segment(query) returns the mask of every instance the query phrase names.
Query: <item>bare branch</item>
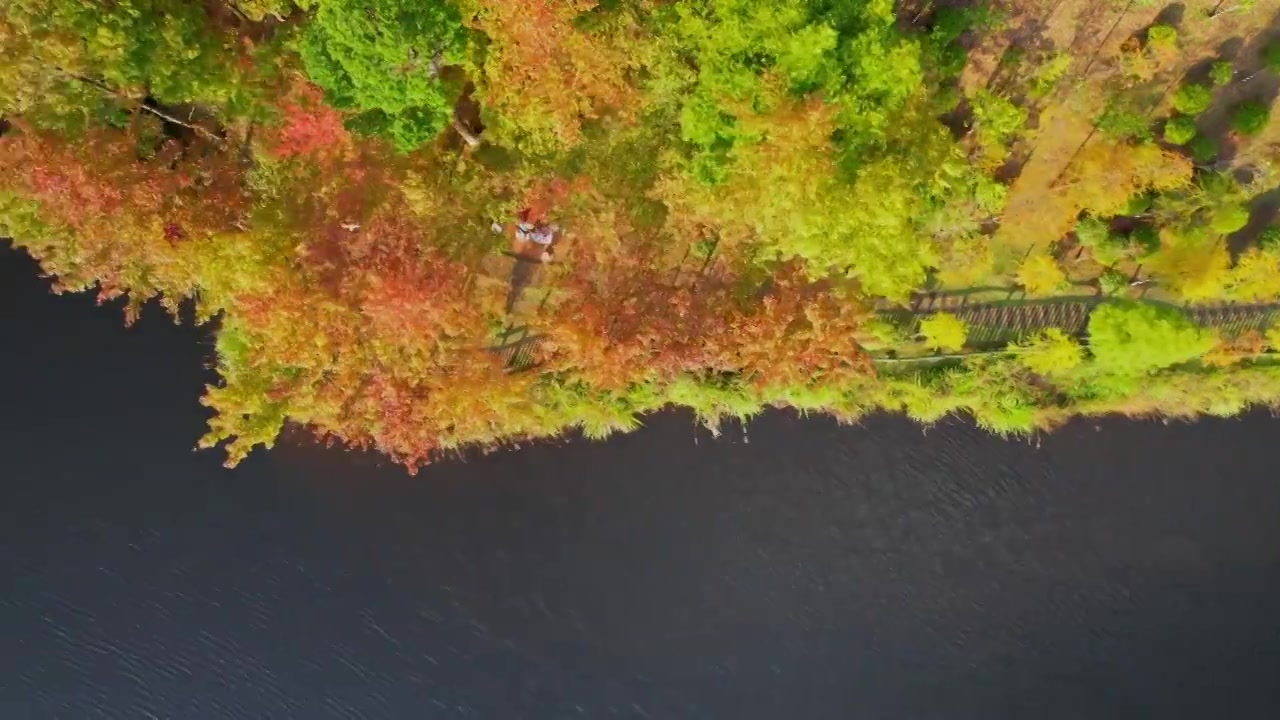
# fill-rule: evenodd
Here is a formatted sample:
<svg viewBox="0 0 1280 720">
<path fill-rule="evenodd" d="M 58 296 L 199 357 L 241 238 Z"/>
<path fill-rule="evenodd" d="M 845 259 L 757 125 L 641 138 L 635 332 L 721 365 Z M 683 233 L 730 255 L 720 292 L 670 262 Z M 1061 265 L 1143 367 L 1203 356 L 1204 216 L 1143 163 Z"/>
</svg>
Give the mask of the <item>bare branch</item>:
<svg viewBox="0 0 1280 720">
<path fill-rule="evenodd" d="M 160 110 L 141 103 L 138 108 L 168 122 L 187 128 L 207 139 L 219 145 L 226 143 L 224 139 L 202 127 L 178 119 Z M 112 98 L 121 99 L 121 95 L 118 91 L 105 84 L 91 78 L 85 77 L 56 66 L 48 66 L 65 77 L 95 88 Z"/>
</svg>

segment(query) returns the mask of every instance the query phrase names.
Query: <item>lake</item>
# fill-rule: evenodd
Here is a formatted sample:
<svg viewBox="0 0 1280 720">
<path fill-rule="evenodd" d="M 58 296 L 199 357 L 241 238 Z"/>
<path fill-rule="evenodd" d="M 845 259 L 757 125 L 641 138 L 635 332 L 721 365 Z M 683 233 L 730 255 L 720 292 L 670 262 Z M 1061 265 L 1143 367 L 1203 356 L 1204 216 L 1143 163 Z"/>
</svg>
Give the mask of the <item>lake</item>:
<svg viewBox="0 0 1280 720">
<path fill-rule="evenodd" d="M 207 417 L 198 401 L 213 347 L 203 330 L 176 326 L 153 308 L 134 329 L 123 329 L 118 308 L 96 308 L 90 296 L 51 296 L 30 261 L 7 249 L 0 256 L 0 716 L 4 718 L 917 718 L 1277 718 L 1280 708 L 1280 422 L 1263 413 L 1191 424 L 1121 421 L 1079 422 L 1032 442 L 999 440 L 956 420 L 926 432 L 901 418 L 879 417 L 853 427 L 777 412 L 713 439 L 679 412 L 653 416 L 641 432 L 600 443 L 571 440 L 440 463 L 413 477 L 369 454 L 347 453 L 292 437 L 227 472 L 218 453 L 191 451 Z"/>
</svg>

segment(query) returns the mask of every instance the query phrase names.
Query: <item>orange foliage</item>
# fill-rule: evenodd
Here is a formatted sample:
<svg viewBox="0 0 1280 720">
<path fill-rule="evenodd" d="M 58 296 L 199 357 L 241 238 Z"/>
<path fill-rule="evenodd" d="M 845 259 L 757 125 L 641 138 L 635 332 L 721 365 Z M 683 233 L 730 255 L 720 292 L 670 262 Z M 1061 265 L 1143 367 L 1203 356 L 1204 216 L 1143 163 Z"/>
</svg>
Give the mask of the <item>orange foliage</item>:
<svg viewBox="0 0 1280 720">
<path fill-rule="evenodd" d="M 607 109 L 624 114 L 635 104 L 636 92 L 626 81 L 625 73 L 630 61 L 623 48 L 608 38 L 574 28 L 574 19 L 596 8 L 597 0 L 477 0 L 480 7 L 473 26 L 492 39 L 483 68 L 482 94 L 485 100 L 523 129 L 553 134 L 561 143 L 574 144 L 580 136 L 582 120 L 598 118 Z"/>
<path fill-rule="evenodd" d="M 590 192 L 591 184 L 588 178 L 580 176 L 572 180 L 556 177 L 535 184 L 527 190 L 523 197 L 521 208 L 526 220 L 530 222 L 538 222 L 548 219 L 549 214 L 554 208 L 561 206 L 573 196 Z"/>
<path fill-rule="evenodd" d="M 283 117 L 281 125 L 267 132 L 267 142 L 270 154 L 279 158 L 302 156 L 323 156 L 340 152 L 350 144 L 350 138 L 343 124 L 342 115 L 325 103 L 321 91 L 311 84 L 299 84 L 280 105 Z"/>
<path fill-rule="evenodd" d="M 864 316 L 858 304 L 839 297 L 828 284 L 807 282 L 798 264 L 783 268 L 761 288 L 744 288 L 738 269 L 714 261 L 702 268 L 700 262 L 678 271 L 661 266 L 660 248 L 647 248 L 623 234 L 622 249 L 602 264 L 589 256 L 576 259 L 573 271 L 557 287 L 561 300 L 546 312 L 547 369 L 569 373 L 596 388 L 617 390 L 639 381 L 669 382 L 682 373 L 724 372 L 741 373 L 757 386 L 867 373 L 869 364 L 851 339 Z"/>
<path fill-rule="evenodd" d="M 59 289 L 99 286 L 101 300 L 137 292 L 126 311 L 130 320 L 145 299 L 164 292 L 171 306 L 184 296 L 194 294 L 197 283 L 183 250 L 187 243 L 234 229 L 243 222 L 251 203 L 243 187 L 241 168 L 233 153 L 198 140 L 186 145 L 167 138 L 150 147 L 132 134 L 110 129 L 93 129 L 74 142 L 25 128 L 0 138 L 0 187 L 39 204 L 42 220 L 52 227 L 52 234 L 29 247 L 49 272 L 58 276 Z"/>
<path fill-rule="evenodd" d="M 0 166 L 9 184 L 16 184 L 28 196 L 41 202 L 53 218 L 81 230 L 119 211 L 162 218 L 169 225 L 176 225 L 180 235 L 184 236 L 201 229 L 213 230 L 234 224 L 248 208 L 248 196 L 242 191 L 240 170 L 233 159 L 217 148 L 197 142 L 187 148 L 175 140 L 162 140 L 148 163 L 138 161 L 144 150 L 134 136 L 110 129 L 94 129 L 75 141 L 28 130 L 0 138 Z"/>
</svg>

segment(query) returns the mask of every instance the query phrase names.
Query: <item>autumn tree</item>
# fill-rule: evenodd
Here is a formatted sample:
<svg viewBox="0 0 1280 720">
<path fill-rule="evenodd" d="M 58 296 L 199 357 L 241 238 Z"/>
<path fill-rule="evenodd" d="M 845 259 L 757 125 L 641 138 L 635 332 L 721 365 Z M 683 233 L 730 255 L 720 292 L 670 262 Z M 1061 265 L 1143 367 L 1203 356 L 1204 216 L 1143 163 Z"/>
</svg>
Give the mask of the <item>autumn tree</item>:
<svg viewBox="0 0 1280 720">
<path fill-rule="evenodd" d="M 316 87 L 304 84 L 296 87 L 280 104 L 281 118 L 279 124 L 265 131 L 270 154 L 278 158 L 311 157 L 340 153 L 350 145 L 350 140 L 343 123 L 343 116 L 324 103 L 322 95 Z"/>
<path fill-rule="evenodd" d="M 33 202 L 46 229 L 42 236 L 18 238 L 67 289 L 83 289 L 97 284 L 104 299 L 129 294 L 131 314 L 148 299 L 161 294 L 172 308 L 184 297 L 199 296 L 206 289 L 198 276 L 203 264 L 195 253 L 236 230 L 250 208 L 236 157 L 215 144 L 185 146 L 135 126 L 135 132 L 96 129 L 74 140 L 28 128 L 0 138 L 0 170 L 6 192 L 17 202 Z M 141 127 L 155 121 L 139 118 Z"/>
<path fill-rule="evenodd" d="M 498 125 L 489 132 L 499 136 L 516 132 L 516 139 L 541 149 L 576 144 L 580 137 L 582 123 L 608 113 L 629 116 L 638 102 L 637 92 L 628 81 L 627 72 L 637 64 L 634 45 L 625 40 L 639 31 L 636 20 L 626 11 L 603 12 L 596 0 L 557 2 L 550 0 L 474 0 L 469 25 L 489 38 L 477 67 L 478 95 L 484 105 L 486 117 L 492 117 Z M 503 122 L 512 129 L 503 131 Z"/>
</svg>

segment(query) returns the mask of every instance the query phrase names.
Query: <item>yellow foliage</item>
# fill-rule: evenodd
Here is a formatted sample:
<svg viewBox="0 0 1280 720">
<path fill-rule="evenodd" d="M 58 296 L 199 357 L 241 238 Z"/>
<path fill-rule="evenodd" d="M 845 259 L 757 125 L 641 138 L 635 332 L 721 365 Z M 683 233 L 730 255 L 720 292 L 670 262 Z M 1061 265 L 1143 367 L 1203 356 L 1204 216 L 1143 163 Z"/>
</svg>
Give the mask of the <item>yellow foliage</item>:
<svg viewBox="0 0 1280 720">
<path fill-rule="evenodd" d="M 1201 234 L 1190 234 L 1178 235 L 1169 231 L 1161 231 L 1161 249 L 1148 261 L 1147 266 L 1163 285 L 1173 291 L 1182 299 L 1188 301 L 1199 301 L 1220 297 L 1231 278 L 1229 252 L 1220 239 Z"/>
<path fill-rule="evenodd" d="M 1280 321 L 1277 321 L 1273 326 L 1266 331 L 1265 335 L 1266 345 L 1275 350 L 1280 351 Z"/>
<path fill-rule="evenodd" d="M 473 27 L 491 37 L 479 83 L 482 100 L 500 111 L 503 121 L 510 122 L 532 145 L 547 148 L 578 143 L 583 119 L 595 119 L 608 111 L 625 117 L 638 103 L 636 92 L 626 79 L 626 72 L 636 61 L 623 42 L 627 28 L 609 28 L 601 32 L 582 30 L 575 25 L 578 19 L 596 8 L 597 0 L 474 0 L 470 4 Z"/>
<path fill-rule="evenodd" d="M 1067 283 L 1067 278 L 1052 256 L 1045 254 L 1030 256 L 1020 264 L 1017 274 L 1017 281 L 1030 296 L 1044 296 L 1051 295 L 1061 290 Z"/>
<path fill-rule="evenodd" d="M 675 237 L 695 239 L 711 228 L 719 239 L 721 251 L 751 244 L 762 250 L 761 256 L 804 260 L 812 276 L 824 276 L 835 270 L 857 279 L 868 294 L 902 298 L 923 281 L 926 267 L 936 265 L 933 244 L 913 227 L 913 219 L 923 211 L 919 183 L 904 174 L 901 158 L 881 158 L 862 164 L 852 184 L 840 175 L 831 141 L 839 108 L 816 99 L 795 102 L 775 90 L 772 109 L 760 115 L 744 111 L 739 125 L 743 132 L 759 139 L 734 145 L 724 180 L 713 185 L 674 171 L 658 180 L 652 196 L 668 206 L 667 225 Z M 942 129 L 929 137 L 929 143 L 913 148 L 918 162 L 932 165 L 921 173 L 940 172 L 928 154 L 935 151 L 948 158 L 955 152 Z"/>
<path fill-rule="evenodd" d="M 1083 350 L 1076 341 L 1057 328 L 1050 328 L 1025 343 L 1012 347 L 1020 362 L 1033 372 L 1043 375 L 1050 375 L 1071 370 L 1080 365 L 1083 359 Z"/>
<path fill-rule="evenodd" d="M 920 322 L 920 333 L 923 337 L 926 346 L 932 349 L 955 352 L 963 349 L 967 336 L 967 326 L 962 320 L 950 313 L 938 313 Z"/>
<path fill-rule="evenodd" d="M 1244 253 L 1231 271 L 1230 281 L 1230 290 L 1232 297 L 1247 301 L 1269 301 L 1280 297 L 1280 250 L 1253 248 Z"/>
<path fill-rule="evenodd" d="M 973 235 L 960 238 L 947 245 L 939 254 L 938 280 L 946 287 L 966 287 L 977 284 L 992 273 L 994 265 L 994 257 L 987 238 L 981 235 Z"/>
<path fill-rule="evenodd" d="M 1178 154 L 1164 151 L 1154 145 L 1131 145 L 1104 137 L 1095 137 L 1080 154 L 1064 176 L 1062 189 L 1079 211 L 1085 211 L 1101 218 L 1123 213 L 1131 197 L 1144 190 L 1167 191 L 1183 187 L 1190 182 L 1193 169 L 1191 162 Z"/>
</svg>

